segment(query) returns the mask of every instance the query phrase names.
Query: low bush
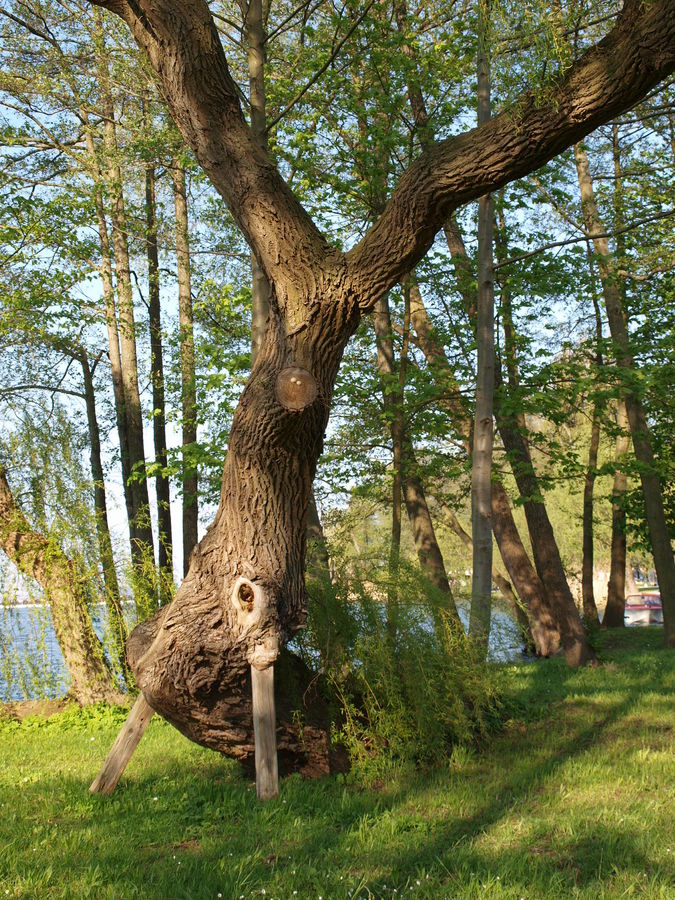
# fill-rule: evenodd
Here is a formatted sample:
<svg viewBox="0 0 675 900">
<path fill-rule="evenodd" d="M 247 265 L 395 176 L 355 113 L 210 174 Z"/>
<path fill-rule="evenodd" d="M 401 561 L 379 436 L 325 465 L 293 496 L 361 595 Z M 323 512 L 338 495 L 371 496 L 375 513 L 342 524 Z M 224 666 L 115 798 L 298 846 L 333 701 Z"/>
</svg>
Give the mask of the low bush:
<svg viewBox="0 0 675 900">
<path fill-rule="evenodd" d="M 391 766 L 406 764 L 437 764 L 449 755 L 456 745 L 471 742 L 495 724 L 501 706 L 494 667 L 485 664 L 484 653 L 463 631 L 446 599 L 413 568 L 401 563 L 394 585 L 385 570 L 376 568 L 330 582 L 310 583 L 310 616 L 298 645 L 309 664 L 318 665 L 332 684 L 343 708 L 333 737 L 345 745 L 351 757 L 354 776 L 368 779 L 383 777 Z"/>
</svg>

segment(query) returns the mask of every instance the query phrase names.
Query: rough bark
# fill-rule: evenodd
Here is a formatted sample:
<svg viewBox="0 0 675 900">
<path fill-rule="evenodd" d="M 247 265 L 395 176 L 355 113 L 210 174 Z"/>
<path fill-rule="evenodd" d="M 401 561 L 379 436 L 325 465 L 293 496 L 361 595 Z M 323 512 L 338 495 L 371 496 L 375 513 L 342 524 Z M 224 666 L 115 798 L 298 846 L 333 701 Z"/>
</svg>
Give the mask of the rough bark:
<svg viewBox="0 0 675 900">
<path fill-rule="evenodd" d="M 188 572 L 191 555 L 198 540 L 198 469 L 189 459 L 197 439 L 197 404 L 193 314 L 192 305 L 187 198 L 185 169 L 179 159 L 174 159 L 170 168 L 174 198 L 176 247 L 179 299 L 180 356 L 181 362 L 182 445 L 183 451 L 182 476 L 183 562 L 184 575 Z"/>
<path fill-rule="evenodd" d="M 158 525 L 158 565 L 160 577 L 160 603 L 165 604 L 172 594 L 173 570 L 172 558 L 173 550 L 170 499 L 170 485 L 167 467 L 166 415 L 161 317 L 161 305 L 155 193 L 155 171 L 152 163 L 147 163 L 145 173 L 146 252 L 148 268 L 149 319 L 151 357 L 151 376 L 153 399 L 153 437 L 155 453 L 155 461 L 159 468 L 155 475 Z"/>
<path fill-rule="evenodd" d="M 633 358 L 625 308 L 622 300 L 618 273 L 613 262 L 607 238 L 600 236 L 606 233 L 598 211 L 587 153 L 580 142 L 573 147 L 585 223 L 598 258 L 598 266 L 615 358 L 624 374 L 623 391 L 635 456 L 638 462 L 647 523 L 663 608 L 665 645 L 675 647 L 675 562 L 664 509 L 661 481 L 655 464 L 650 432 L 634 373 L 636 368 Z"/>
<path fill-rule="evenodd" d="M 244 0 L 240 3 L 248 51 L 250 122 L 252 137 L 263 151 L 267 151 L 267 130 L 265 68 L 266 56 L 265 47 L 266 39 L 263 6 L 261 0 Z M 257 258 L 255 252 L 251 251 L 252 284 L 252 362 L 254 362 L 262 344 L 269 310 L 269 300 L 270 290 L 266 275 Z"/>
<path fill-rule="evenodd" d="M 630 445 L 629 423 L 625 403 L 620 399 L 617 405 L 617 433 L 615 449 L 615 470 L 612 493 L 612 522 L 610 572 L 608 586 L 607 601 L 602 624 L 606 627 L 622 627 L 626 624 L 624 619 L 626 588 L 626 517 L 623 499 L 627 486 L 627 478 L 624 461 Z"/>
<path fill-rule="evenodd" d="M 330 245 L 298 202 L 246 125 L 211 14 L 204 0 L 186 0 L 178 5 L 167 0 L 110 0 L 105 4 L 124 18 L 155 69 L 178 126 L 216 188 L 221 192 L 270 282 L 270 312 L 265 337 L 233 421 L 219 508 L 214 524 L 193 553 L 189 573 L 155 632 L 141 627 L 128 642 L 132 667 L 150 704 L 195 739 L 237 756 L 250 744 L 250 707 L 244 695 L 249 663 L 263 668 L 276 661 L 280 648 L 306 615 L 303 578 L 306 510 L 341 355 L 362 314 L 422 258 L 438 229 L 454 209 L 537 167 L 583 135 L 637 101 L 675 68 L 675 9 L 665 0 L 644 7 L 629 1 L 609 35 L 571 67 L 545 98 L 525 93 L 516 108 L 463 135 L 443 141 L 423 153 L 402 178 L 382 215 L 357 246 L 345 254 Z M 300 409 L 282 405 L 274 386 L 288 368 L 305 370 L 297 389 L 299 396 L 313 383 L 313 400 Z"/>
<path fill-rule="evenodd" d="M 4 470 L 0 467 L 0 547 L 21 573 L 34 579 L 42 588 L 51 611 L 55 634 L 71 678 L 70 695 L 79 703 L 86 704 L 104 701 L 113 703 L 120 702 L 122 697 L 114 682 L 106 662 L 101 644 L 94 631 L 87 607 L 82 577 L 76 566 L 55 543 L 42 534 L 33 530 L 14 500 Z"/>
</svg>

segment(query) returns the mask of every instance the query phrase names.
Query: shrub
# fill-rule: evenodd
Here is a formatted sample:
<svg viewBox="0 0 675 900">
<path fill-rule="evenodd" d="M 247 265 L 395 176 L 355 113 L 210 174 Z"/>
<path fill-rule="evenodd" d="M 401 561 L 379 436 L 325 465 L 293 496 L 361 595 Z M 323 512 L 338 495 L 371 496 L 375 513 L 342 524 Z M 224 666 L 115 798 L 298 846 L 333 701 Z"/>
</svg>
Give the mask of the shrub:
<svg viewBox="0 0 675 900">
<path fill-rule="evenodd" d="M 348 749 L 355 774 L 368 778 L 382 776 L 390 766 L 409 763 L 437 764 L 449 755 L 455 746 L 471 742 L 493 724 L 500 705 L 494 670 L 485 663 L 480 650 L 449 614 L 443 598 L 415 569 L 402 563 L 394 584 L 385 570 L 375 568 L 333 581 L 310 582 L 310 611 L 308 624 L 298 644 L 309 663 L 321 667 L 341 701 L 341 716 L 333 735 Z"/>
</svg>

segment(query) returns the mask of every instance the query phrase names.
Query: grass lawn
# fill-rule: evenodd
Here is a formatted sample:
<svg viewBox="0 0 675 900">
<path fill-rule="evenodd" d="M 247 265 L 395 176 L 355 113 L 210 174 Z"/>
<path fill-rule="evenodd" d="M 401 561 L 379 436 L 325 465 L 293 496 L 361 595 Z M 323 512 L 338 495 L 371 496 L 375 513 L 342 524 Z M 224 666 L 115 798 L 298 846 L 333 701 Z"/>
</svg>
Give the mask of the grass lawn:
<svg viewBox="0 0 675 900">
<path fill-rule="evenodd" d="M 573 672 L 558 660 L 512 665 L 502 670 L 508 722 L 479 748 L 457 749 L 445 767 L 429 772 L 403 772 L 367 789 L 339 777 L 308 783 L 295 776 L 282 780 L 280 800 L 262 805 L 236 764 L 190 743 L 156 716 L 111 799 L 87 793 L 125 715 L 118 710 L 68 710 L 52 717 L 0 722 L 0 897 L 181 898 L 362 898 L 371 897 L 460 898 L 675 897 L 675 653 L 662 650 L 663 629 L 633 629 L 600 635 L 601 666 Z"/>
</svg>

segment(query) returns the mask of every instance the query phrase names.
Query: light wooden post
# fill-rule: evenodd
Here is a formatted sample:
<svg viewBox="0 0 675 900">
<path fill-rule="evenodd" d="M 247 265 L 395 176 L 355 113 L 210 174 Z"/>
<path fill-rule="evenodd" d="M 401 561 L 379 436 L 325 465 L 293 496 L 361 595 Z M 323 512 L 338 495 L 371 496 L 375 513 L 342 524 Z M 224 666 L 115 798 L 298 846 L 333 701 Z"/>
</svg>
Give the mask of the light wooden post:
<svg viewBox="0 0 675 900">
<path fill-rule="evenodd" d="M 141 692 L 138 697 L 128 716 L 103 765 L 99 774 L 90 787 L 90 793 L 112 794 L 118 781 L 143 735 L 154 713 Z"/>
<path fill-rule="evenodd" d="M 274 691 L 274 667 L 270 666 L 262 671 L 251 665 L 252 699 L 255 746 L 256 789 L 258 798 L 262 801 L 278 797 L 278 772 Z"/>
</svg>

